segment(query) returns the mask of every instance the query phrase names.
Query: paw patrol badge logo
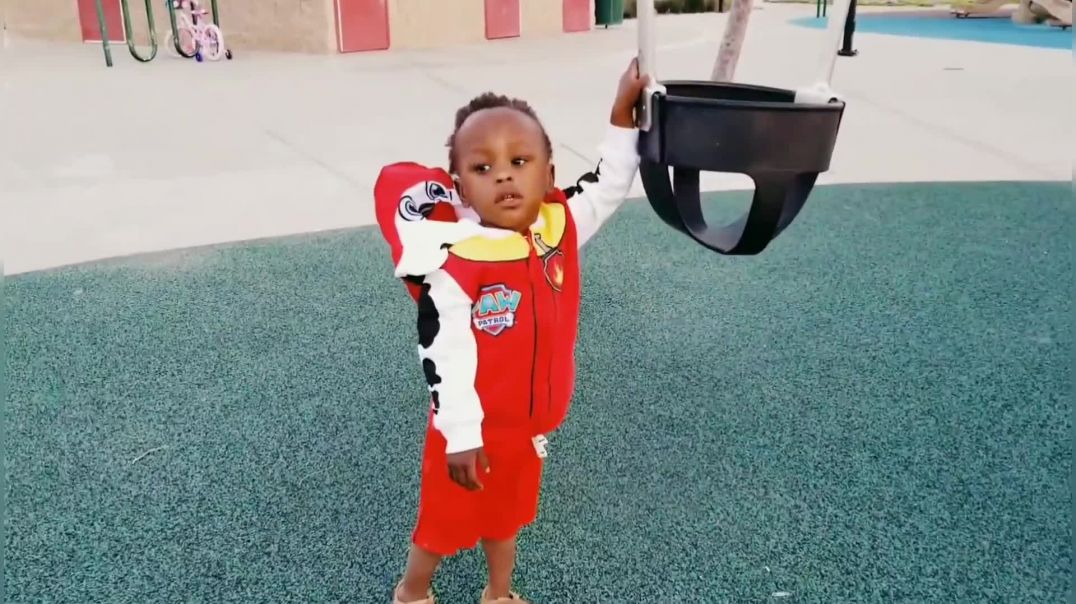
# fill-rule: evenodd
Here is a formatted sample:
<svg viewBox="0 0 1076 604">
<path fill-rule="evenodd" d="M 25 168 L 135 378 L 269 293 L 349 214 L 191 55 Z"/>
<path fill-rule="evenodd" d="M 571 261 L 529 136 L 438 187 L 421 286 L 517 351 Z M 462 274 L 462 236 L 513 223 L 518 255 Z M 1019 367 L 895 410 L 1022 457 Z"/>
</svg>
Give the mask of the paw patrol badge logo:
<svg viewBox="0 0 1076 604">
<path fill-rule="evenodd" d="M 451 202 L 453 192 L 437 181 L 426 181 L 409 188 L 401 197 L 399 203 L 399 215 L 406 221 L 418 221 L 428 218 L 437 203 L 442 202 Z"/>
<path fill-rule="evenodd" d="M 521 300 L 521 293 L 508 288 L 501 283 L 483 288 L 472 310 L 472 317 L 475 328 L 490 334 L 496 336 L 515 324 L 515 315 Z"/>
</svg>

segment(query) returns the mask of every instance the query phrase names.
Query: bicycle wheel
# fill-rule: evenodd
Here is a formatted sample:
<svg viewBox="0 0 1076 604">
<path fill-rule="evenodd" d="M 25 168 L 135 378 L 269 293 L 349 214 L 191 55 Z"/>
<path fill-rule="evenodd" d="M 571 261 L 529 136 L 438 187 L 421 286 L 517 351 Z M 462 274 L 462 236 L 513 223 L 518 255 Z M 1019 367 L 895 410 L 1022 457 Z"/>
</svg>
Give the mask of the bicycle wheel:
<svg viewBox="0 0 1076 604">
<path fill-rule="evenodd" d="M 203 30 L 201 40 L 202 44 L 201 51 L 202 55 L 207 59 L 211 61 L 219 61 L 224 54 L 224 41 L 222 31 L 214 24 L 207 24 Z"/>
<path fill-rule="evenodd" d="M 183 54 L 177 52 L 172 33 L 169 29 L 166 45 L 173 55 L 189 58 L 192 57 L 197 49 L 193 25 L 190 19 L 184 14 L 176 14 L 176 22 L 180 45 Z"/>
</svg>

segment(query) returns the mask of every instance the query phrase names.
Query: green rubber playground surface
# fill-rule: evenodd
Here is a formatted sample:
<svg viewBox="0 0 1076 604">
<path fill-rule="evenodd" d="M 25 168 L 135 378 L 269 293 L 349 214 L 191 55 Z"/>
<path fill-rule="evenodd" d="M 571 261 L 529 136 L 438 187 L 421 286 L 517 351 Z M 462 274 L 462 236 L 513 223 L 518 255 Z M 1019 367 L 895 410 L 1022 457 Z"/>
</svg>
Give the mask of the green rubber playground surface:
<svg viewBox="0 0 1076 604">
<path fill-rule="evenodd" d="M 577 396 L 567 424 L 553 436 L 539 522 L 522 535 L 517 587 L 536 602 L 1064 602 L 1071 579 L 1069 368 L 1072 356 L 1069 284 L 1074 273 L 1072 191 L 1068 183 L 821 186 L 794 225 L 760 257 L 728 258 L 707 252 L 661 224 L 645 203 L 628 204 L 587 249 Z M 375 229 L 364 229 L 134 257 L 6 279 L 9 346 L 7 592 L 9 602 L 385 602 L 402 566 L 414 513 L 425 402 L 413 331 L 414 305 L 390 275 L 387 254 Z M 448 561 L 436 585 L 445 604 L 476 602 L 485 566 L 473 551 Z"/>
</svg>

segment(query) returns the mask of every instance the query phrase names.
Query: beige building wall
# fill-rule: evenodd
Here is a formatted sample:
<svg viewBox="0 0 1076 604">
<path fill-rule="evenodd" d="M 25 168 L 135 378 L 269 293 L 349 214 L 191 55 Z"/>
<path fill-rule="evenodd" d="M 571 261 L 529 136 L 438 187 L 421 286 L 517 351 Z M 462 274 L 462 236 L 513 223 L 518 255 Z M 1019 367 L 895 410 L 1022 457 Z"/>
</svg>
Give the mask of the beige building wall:
<svg viewBox="0 0 1076 604">
<path fill-rule="evenodd" d="M 563 0 L 521 0 L 521 12 L 522 18 L 521 37 L 525 37 L 537 35 L 548 35 L 563 32 Z"/>
<path fill-rule="evenodd" d="M 221 24 L 227 45 L 237 50 L 250 49 L 321 53 L 333 53 L 337 50 L 334 0 L 218 0 Z M 11 33 L 28 37 L 58 41 L 78 42 L 82 39 L 77 0 L 6 0 L 5 23 Z M 149 31 L 144 0 L 128 0 L 134 38 L 141 52 L 149 52 Z M 158 44 L 165 45 L 170 29 L 169 11 L 161 0 L 151 0 Z M 210 0 L 200 0 L 206 9 L 210 10 Z M 160 47 L 159 54 L 167 51 Z"/>
<path fill-rule="evenodd" d="M 390 48 L 431 48 L 479 42 L 485 39 L 485 21 L 484 0 L 389 0 Z"/>
<path fill-rule="evenodd" d="M 238 53 L 245 49 L 310 53 L 335 53 L 337 49 L 334 0 L 218 0 L 219 18 L 226 45 Z M 132 13 L 132 27 L 139 45 L 147 44 L 144 0 L 127 0 Z M 169 11 L 162 0 L 152 0 L 158 44 L 166 44 L 170 30 Z M 211 0 L 197 0 L 202 8 L 211 12 Z M 158 52 L 168 52 L 163 48 Z"/>
<path fill-rule="evenodd" d="M 218 0 L 221 24 L 227 44 L 238 53 L 244 49 L 320 53 L 337 53 L 335 0 Z M 390 49 L 433 48 L 485 42 L 485 21 L 484 0 L 388 0 Z M 77 42 L 82 40 L 76 0 L 0 0 L 8 3 L 4 21 L 11 32 L 33 38 Z M 554 35 L 563 30 L 563 0 L 520 0 L 522 37 Z M 148 47 L 148 32 L 144 0 L 128 0 L 135 41 L 143 53 Z M 168 52 L 163 46 L 170 30 L 167 8 L 161 0 L 151 0 L 160 54 Z M 200 0 L 208 10 L 211 0 Z"/>
<path fill-rule="evenodd" d="M 239 50 L 243 48 L 313 53 L 333 53 L 337 52 L 335 0 L 218 0 L 221 25 L 227 44 Z M 200 0 L 203 4 L 208 4 L 209 0 Z"/>
<path fill-rule="evenodd" d="M 82 41 L 81 28 L 76 0 L 0 0 L 5 8 L 1 17 L 4 21 L 9 32 L 26 37 L 60 41 Z"/>
</svg>

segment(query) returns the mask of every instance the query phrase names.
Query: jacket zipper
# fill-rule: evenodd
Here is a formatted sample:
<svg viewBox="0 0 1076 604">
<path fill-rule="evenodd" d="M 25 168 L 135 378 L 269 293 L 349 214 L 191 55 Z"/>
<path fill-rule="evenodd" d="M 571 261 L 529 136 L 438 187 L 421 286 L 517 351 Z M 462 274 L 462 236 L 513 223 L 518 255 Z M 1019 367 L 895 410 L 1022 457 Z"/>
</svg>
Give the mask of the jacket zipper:
<svg viewBox="0 0 1076 604">
<path fill-rule="evenodd" d="M 532 260 L 534 256 L 534 243 L 531 239 L 529 254 L 527 262 L 528 281 L 530 285 L 531 293 L 533 340 L 531 371 L 530 394 L 529 417 L 533 418 L 534 414 L 535 398 L 535 384 L 538 348 L 538 313 L 536 297 L 536 288 L 534 282 Z"/>
<path fill-rule="evenodd" d="M 553 375 L 552 370 L 553 355 L 550 351 L 547 367 L 547 413 L 552 411 L 552 394 L 551 390 L 552 386 L 552 379 Z M 553 316 L 554 318 L 554 325 L 557 325 L 559 318 L 559 312 L 557 300 L 557 292 L 551 288 L 549 290 L 549 294 L 551 298 L 554 310 Z"/>
</svg>

